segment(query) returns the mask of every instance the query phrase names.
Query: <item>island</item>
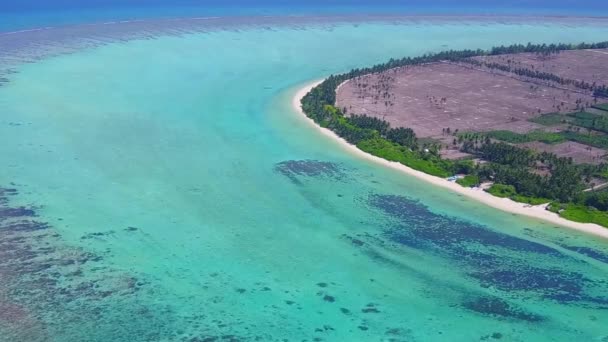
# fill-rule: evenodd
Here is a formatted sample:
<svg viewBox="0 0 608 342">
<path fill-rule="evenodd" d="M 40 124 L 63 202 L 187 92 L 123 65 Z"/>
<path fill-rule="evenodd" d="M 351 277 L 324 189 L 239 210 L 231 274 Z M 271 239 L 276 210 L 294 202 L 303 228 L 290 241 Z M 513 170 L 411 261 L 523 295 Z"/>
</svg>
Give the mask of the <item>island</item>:
<svg viewBox="0 0 608 342">
<path fill-rule="evenodd" d="M 608 142 L 608 41 L 590 44 L 521 44 L 488 49 L 449 51 L 391 60 L 383 64 L 331 76 L 303 91 L 298 98 L 302 112 L 319 126 L 329 130 L 359 151 L 424 175 L 427 180 L 455 189 L 459 187 L 468 189 L 468 195 L 492 205 L 495 201 L 482 200 L 491 195 L 509 200 L 511 212 L 537 217 L 604 236 L 608 225 L 608 165 L 606 161 Z M 496 207 L 505 209 L 504 203 Z M 437 177 L 445 181 L 437 183 Z"/>
</svg>

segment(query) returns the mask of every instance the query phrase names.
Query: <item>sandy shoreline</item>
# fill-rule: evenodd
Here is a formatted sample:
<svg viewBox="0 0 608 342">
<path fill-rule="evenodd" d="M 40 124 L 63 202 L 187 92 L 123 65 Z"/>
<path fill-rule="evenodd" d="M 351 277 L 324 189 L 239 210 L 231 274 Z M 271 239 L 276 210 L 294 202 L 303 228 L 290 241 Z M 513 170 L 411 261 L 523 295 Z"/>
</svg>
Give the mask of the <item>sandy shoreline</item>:
<svg viewBox="0 0 608 342">
<path fill-rule="evenodd" d="M 322 81 L 316 81 L 303 87 L 298 90 L 292 100 L 292 104 L 295 111 L 300 114 L 310 125 L 318 130 L 324 135 L 336 141 L 348 152 L 358 157 L 366 159 L 390 168 L 398 170 L 409 175 L 440 187 L 445 188 L 468 197 L 491 207 L 507 212 L 534 218 L 608 239 L 608 229 L 595 224 L 581 223 L 570 221 L 560 217 L 558 214 L 545 210 L 544 206 L 527 206 L 509 199 L 496 197 L 482 190 L 466 188 L 442 178 L 436 177 L 410 168 L 402 164 L 385 160 L 367 153 L 359 149 L 338 136 L 331 130 L 321 127 L 305 115 L 301 108 L 301 100 L 308 92 Z"/>
</svg>

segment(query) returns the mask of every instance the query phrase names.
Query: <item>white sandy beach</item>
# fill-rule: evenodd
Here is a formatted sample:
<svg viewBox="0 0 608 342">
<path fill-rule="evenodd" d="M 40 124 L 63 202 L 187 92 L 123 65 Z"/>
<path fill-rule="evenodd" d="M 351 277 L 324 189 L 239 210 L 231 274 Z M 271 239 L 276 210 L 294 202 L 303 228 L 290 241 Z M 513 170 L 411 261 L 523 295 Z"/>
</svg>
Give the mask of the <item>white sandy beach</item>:
<svg viewBox="0 0 608 342">
<path fill-rule="evenodd" d="M 292 104 L 295 111 L 300 114 L 311 127 L 315 127 L 326 136 L 336 141 L 348 152 L 387 167 L 395 169 L 440 187 L 445 188 L 468 197 L 491 207 L 507 212 L 530 217 L 538 219 L 605 238 L 608 238 L 608 229 L 595 224 L 581 223 L 570 221 L 560 217 L 558 214 L 546 210 L 544 205 L 538 206 L 530 206 L 513 201 L 509 199 L 496 197 L 480 189 L 465 188 L 456 183 L 418 171 L 396 162 L 391 162 L 364 152 L 340 137 L 330 130 L 319 126 L 311 119 L 306 116 L 302 110 L 301 105 L 301 100 L 308 92 L 323 81 L 316 81 L 305 86 L 298 90 L 292 100 Z"/>
</svg>

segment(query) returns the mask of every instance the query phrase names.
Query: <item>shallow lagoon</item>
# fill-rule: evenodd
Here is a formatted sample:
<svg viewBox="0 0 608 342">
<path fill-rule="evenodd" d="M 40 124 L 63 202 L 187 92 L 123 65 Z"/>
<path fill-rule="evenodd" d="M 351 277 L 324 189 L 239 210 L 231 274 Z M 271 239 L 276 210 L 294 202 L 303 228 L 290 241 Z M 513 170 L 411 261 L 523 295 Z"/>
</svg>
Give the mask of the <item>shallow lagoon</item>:
<svg viewBox="0 0 608 342">
<path fill-rule="evenodd" d="M 335 73 L 397 57 L 450 49 L 487 47 L 518 42 L 571 42 L 604 40 L 608 26 L 600 21 L 474 20 L 337 20 L 299 19 L 289 22 L 208 25 L 150 28 L 137 37 L 135 28 L 121 36 L 119 28 L 99 39 L 87 31 L 86 39 L 75 39 L 64 32 L 55 41 L 50 31 L 42 43 L 16 47 L 4 59 L 13 69 L 0 89 L 1 186 L 16 191 L 2 191 L 0 251 L 0 327 L 3 340 L 103 341 L 107 340 L 154 341 L 256 340 L 414 341 L 451 340 L 600 340 L 608 335 L 604 322 L 608 315 L 608 244 L 592 237 L 502 213 L 351 156 L 305 124 L 291 109 L 290 100 L 299 85 Z"/>
</svg>

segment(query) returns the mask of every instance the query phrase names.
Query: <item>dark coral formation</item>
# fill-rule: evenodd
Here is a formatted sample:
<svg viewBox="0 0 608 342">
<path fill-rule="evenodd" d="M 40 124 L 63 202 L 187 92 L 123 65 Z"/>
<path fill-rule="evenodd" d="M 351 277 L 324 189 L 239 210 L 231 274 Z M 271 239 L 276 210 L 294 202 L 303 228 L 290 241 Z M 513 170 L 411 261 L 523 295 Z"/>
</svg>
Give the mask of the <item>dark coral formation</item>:
<svg viewBox="0 0 608 342">
<path fill-rule="evenodd" d="M 97 239 L 113 235 L 115 234 L 115 231 L 111 230 L 111 231 L 102 232 L 98 232 L 87 234 L 81 237 L 81 240 L 96 239 Z"/>
<path fill-rule="evenodd" d="M 361 312 L 364 313 L 380 313 L 380 310 L 377 308 L 375 303 L 368 303 L 365 308 L 361 309 Z"/>
<path fill-rule="evenodd" d="M 342 167 L 336 163 L 313 160 L 291 160 L 278 163 L 275 166 L 275 171 L 280 173 L 288 178 L 297 184 L 301 184 L 301 179 L 313 177 L 316 178 L 327 178 L 335 180 L 340 180 L 345 177 L 345 173 Z"/>
<path fill-rule="evenodd" d="M 602 252 L 593 248 L 577 246 L 572 246 L 561 244 L 560 245 L 561 247 L 575 252 L 586 256 L 600 262 L 608 264 L 608 253 Z"/>
<path fill-rule="evenodd" d="M 336 301 L 335 297 L 330 295 L 324 295 L 323 298 L 324 301 L 332 303 Z"/>
<path fill-rule="evenodd" d="M 608 293 L 608 284 L 601 279 L 579 273 L 568 269 L 568 265 L 581 265 L 581 260 L 564 253 L 555 245 L 533 241 L 499 232 L 478 224 L 433 213 L 426 206 L 402 196 L 384 195 L 372 195 L 368 201 L 369 205 L 387 215 L 389 219 L 384 227 L 385 237 L 397 245 L 401 245 L 442 256 L 462 269 L 471 279 L 475 279 L 482 287 L 491 287 L 502 291 L 506 294 L 518 293 L 525 297 L 531 296 L 569 305 L 604 307 L 608 308 L 608 298 L 601 294 Z M 541 320 L 536 315 L 520 311 L 512 312 L 514 306 L 506 302 L 492 301 L 484 297 L 469 299 L 462 306 L 475 312 L 526 320 Z M 365 253 L 385 263 L 392 261 L 369 248 Z M 588 256 L 601 257 L 599 252 L 578 248 L 569 248 Z M 531 265 L 529 259 L 538 261 Z M 354 245 L 364 246 L 362 242 Z M 351 242 L 356 239 L 350 236 Z"/>
<path fill-rule="evenodd" d="M 564 302 L 582 300 L 586 280 L 581 274 L 554 269 L 550 269 L 527 266 L 522 266 L 517 269 L 513 268 L 482 270 L 469 274 L 479 280 L 483 285 L 495 287 L 504 291 L 542 291 L 545 297 Z M 600 301 L 600 298 L 596 298 L 595 301 Z"/>
<path fill-rule="evenodd" d="M 442 248 L 449 247 L 451 251 L 463 250 L 462 243 L 504 248 L 515 251 L 551 255 L 558 257 L 566 257 L 554 248 L 532 241 L 497 232 L 483 226 L 433 213 L 426 207 L 418 202 L 401 196 L 387 196 L 375 195 L 370 198 L 370 204 L 374 207 L 382 210 L 393 217 L 402 221 L 402 227 L 407 225 L 408 229 L 397 229 L 390 233 L 392 239 L 400 243 L 414 247 L 429 247 L 434 246 Z"/>
<path fill-rule="evenodd" d="M 531 322 L 539 322 L 543 320 L 543 317 L 532 313 L 526 312 L 525 310 L 518 308 L 499 298 L 495 297 L 477 297 L 470 300 L 466 300 L 463 304 L 465 308 L 482 314 L 502 318 L 521 320 Z"/>
<path fill-rule="evenodd" d="M 0 188 L 0 330 L 5 334 L 1 339 L 20 341 L 46 341 L 65 332 L 68 324 L 85 325 L 95 321 L 98 326 L 99 336 L 87 336 L 92 342 L 102 337 L 109 339 L 126 338 L 130 340 L 143 339 L 154 340 L 161 337 L 157 331 L 148 331 L 141 322 L 130 325 L 119 321 L 128 318 L 154 321 L 156 314 L 153 309 L 135 304 L 120 307 L 125 311 L 120 313 L 107 311 L 113 301 L 127 301 L 136 298 L 138 293 L 147 283 L 131 275 L 113 270 L 101 264 L 103 256 L 76 248 L 68 247 L 50 225 L 39 220 L 34 207 L 11 207 L 11 197 L 19 195 L 16 189 Z M 76 340 L 82 339 L 71 335 Z"/>
</svg>

